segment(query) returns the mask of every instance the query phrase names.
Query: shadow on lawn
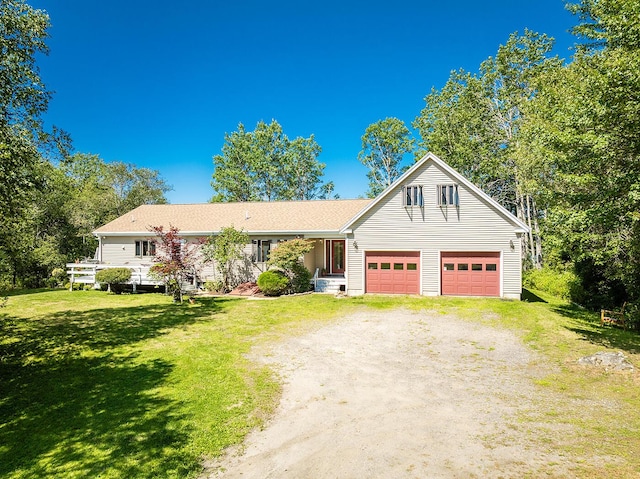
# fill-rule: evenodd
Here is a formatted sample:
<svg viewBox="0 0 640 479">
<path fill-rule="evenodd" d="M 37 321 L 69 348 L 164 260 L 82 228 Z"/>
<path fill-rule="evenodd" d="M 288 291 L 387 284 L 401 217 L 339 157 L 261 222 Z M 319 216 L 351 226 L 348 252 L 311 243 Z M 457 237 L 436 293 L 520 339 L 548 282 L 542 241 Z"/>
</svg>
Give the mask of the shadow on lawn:
<svg viewBox="0 0 640 479">
<path fill-rule="evenodd" d="M 608 348 L 621 350 L 633 354 L 640 353 L 640 335 L 635 331 L 624 330 L 613 326 L 601 326 L 599 313 L 587 310 L 575 305 L 556 306 L 552 310 L 572 321 L 565 328 L 578 334 L 591 343 Z"/>
<path fill-rule="evenodd" d="M 2 316 L 0 322 L 0 477 L 16 473 L 33 476 L 122 477 L 149 477 L 184 476 L 198 466 L 198 458 L 182 447 L 187 441 L 186 418 L 179 415 L 174 402 L 157 394 L 156 389 L 165 382 L 173 367 L 164 360 L 143 361 L 130 349 L 113 350 L 118 347 L 161 335 L 172 329 L 187 326 L 220 309 L 224 300 L 203 300 L 199 306 L 159 305 L 55 313 L 36 321 Z"/>
</svg>

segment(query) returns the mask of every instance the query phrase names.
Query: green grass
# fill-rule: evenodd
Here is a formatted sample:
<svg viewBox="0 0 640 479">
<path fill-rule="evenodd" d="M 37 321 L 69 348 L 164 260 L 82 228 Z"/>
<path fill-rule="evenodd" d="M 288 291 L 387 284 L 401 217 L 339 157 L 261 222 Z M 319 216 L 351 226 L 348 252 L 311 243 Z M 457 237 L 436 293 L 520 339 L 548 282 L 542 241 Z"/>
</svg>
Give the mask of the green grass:
<svg viewBox="0 0 640 479">
<path fill-rule="evenodd" d="M 512 330 L 554 367 L 548 376 L 537 380 L 538 387 L 567 399 L 544 408 L 542 413 L 560 423 L 571 425 L 575 431 L 553 446 L 575 457 L 596 454 L 622 457 L 625 462 L 613 468 L 587 466 L 574 472 L 577 477 L 637 477 L 640 470 L 640 396 L 638 374 L 620 374 L 586 370 L 574 364 L 579 357 L 604 349 L 622 350 L 640 368 L 640 335 L 611 328 L 600 328 L 597 315 L 539 293 L 527 296 L 532 302 L 503 301 L 494 299 L 434 298 L 373 296 L 341 299 L 316 294 L 261 301 L 227 298 L 198 298 L 196 305 L 175 305 L 163 295 L 111 295 L 101 292 L 40 291 L 11 295 L 5 308 L 0 309 L 0 477 L 91 477 L 114 478 L 149 477 L 196 477 L 204 458 L 220 454 L 225 447 L 241 442 L 247 432 L 271 414 L 279 397 L 280 385 L 273 371 L 251 362 L 246 355 L 253 345 L 304 331 L 360 308 L 427 310 L 438 317 L 448 315 Z M 524 424 L 536 422 L 534 416 L 522 418 Z"/>
</svg>

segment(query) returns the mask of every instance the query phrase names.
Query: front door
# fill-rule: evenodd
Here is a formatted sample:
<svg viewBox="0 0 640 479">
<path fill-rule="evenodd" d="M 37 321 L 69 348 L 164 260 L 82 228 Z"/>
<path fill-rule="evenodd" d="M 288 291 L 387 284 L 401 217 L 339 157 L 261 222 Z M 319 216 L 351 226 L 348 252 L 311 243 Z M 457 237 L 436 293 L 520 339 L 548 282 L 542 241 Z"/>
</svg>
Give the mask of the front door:
<svg viewBox="0 0 640 479">
<path fill-rule="evenodd" d="M 330 240 L 330 246 L 328 250 L 330 254 L 328 265 L 330 274 L 344 274 L 345 270 L 345 240 Z"/>
</svg>

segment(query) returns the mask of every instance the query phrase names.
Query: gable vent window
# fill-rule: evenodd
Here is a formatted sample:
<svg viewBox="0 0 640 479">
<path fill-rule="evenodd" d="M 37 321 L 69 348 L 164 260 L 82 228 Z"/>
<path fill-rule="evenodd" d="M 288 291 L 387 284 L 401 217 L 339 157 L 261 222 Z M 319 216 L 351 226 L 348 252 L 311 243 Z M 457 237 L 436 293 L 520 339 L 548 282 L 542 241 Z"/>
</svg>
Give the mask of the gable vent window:
<svg viewBox="0 0 640 479">
<path fill-rule="evenodd" d="M 438 197 L 438 205 L 443 206 L 451 205 L 456 207 L 459 206 L 458 184 L 447 184 L 445 185 L 438 185 L 438 189 L 437 193 Z"/>
<path fill-rule="evenodd" d="M 403 206 L 407 207 L 411 207 L 415 206 L 419 207 L 423 207 L 423 189 L 422 185 L 412 185 L 403 187 Z"/>
</svg>

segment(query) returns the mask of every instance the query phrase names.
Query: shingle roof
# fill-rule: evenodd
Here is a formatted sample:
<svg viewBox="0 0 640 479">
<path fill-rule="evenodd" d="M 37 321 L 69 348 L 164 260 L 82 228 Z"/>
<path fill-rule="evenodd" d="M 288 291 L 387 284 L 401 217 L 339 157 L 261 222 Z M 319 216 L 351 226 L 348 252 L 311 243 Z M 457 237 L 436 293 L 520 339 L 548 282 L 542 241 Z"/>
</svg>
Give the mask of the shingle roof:
<svg viewBox="0 0 640 479">
<path fill-rule="evenodd" d="M 349 200 L 324 200 L 302 201 L 183 204 L 151 205 L 143 205 L 97 229 L 95 234 L 139 233 L 148 235 L 150 226 L 175 226 L 183 233 L 214 233 L 225 227 L 231 226 L 249 233 L 274 232 L 308 233 L 313 232 L 338 232 L 345 223 L 370 203 L 369 199 L 353 199 Z"/>
</svg>

